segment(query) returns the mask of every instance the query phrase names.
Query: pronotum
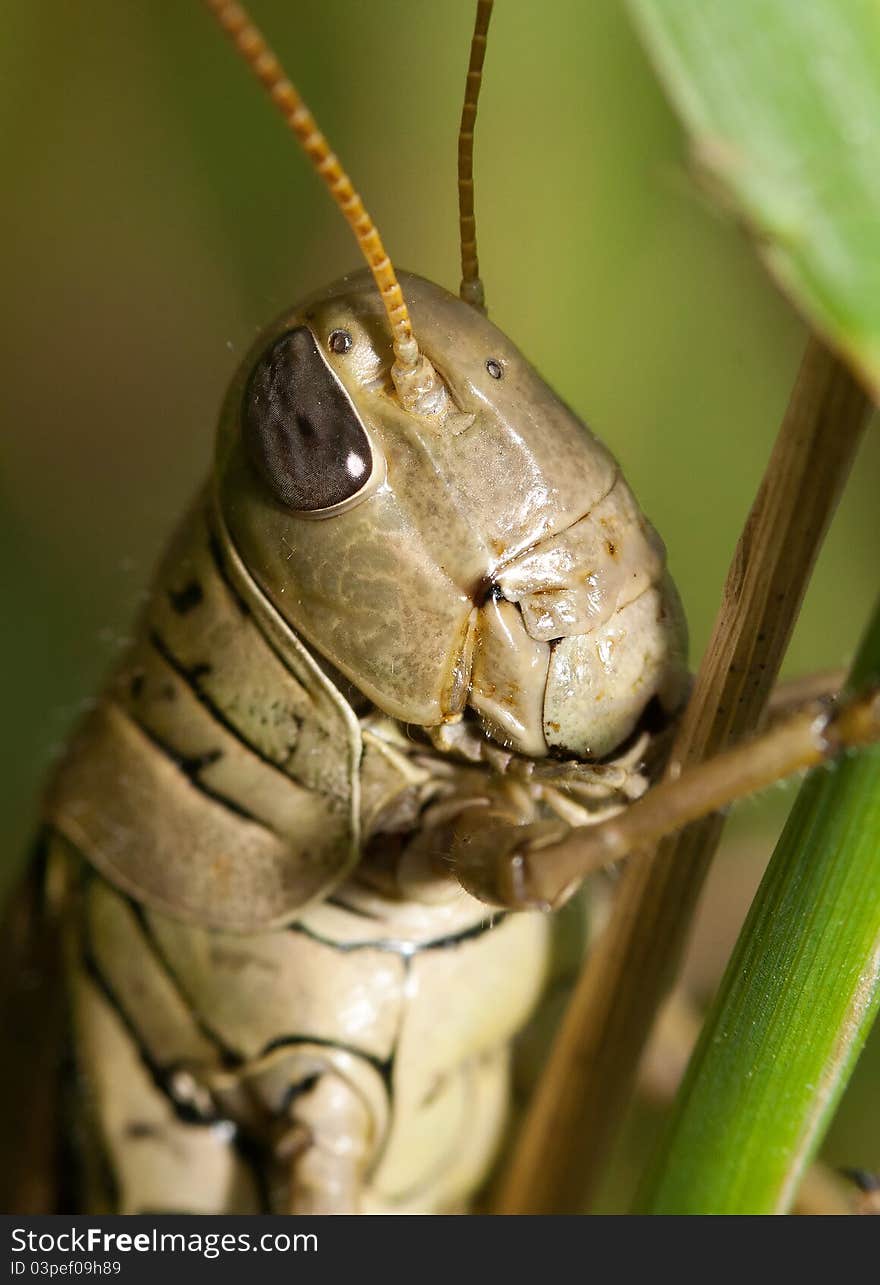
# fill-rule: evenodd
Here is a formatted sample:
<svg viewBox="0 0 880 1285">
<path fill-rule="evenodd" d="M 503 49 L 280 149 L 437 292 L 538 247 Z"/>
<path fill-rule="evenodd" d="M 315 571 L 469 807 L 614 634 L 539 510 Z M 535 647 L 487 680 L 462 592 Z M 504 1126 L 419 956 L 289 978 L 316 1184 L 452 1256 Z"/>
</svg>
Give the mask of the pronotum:
<svg viewBox="0 0 880 1285">
<path fill-rule="evenodd" d="M 285 312 L 246 357 L 224 405 L 213 481 L 198 499 L 160 568 L 136 641 L 73 742 L 47 801 L 49 879 L 69 922 L 68 959 L 87 1134 L 84 1202 L 98 1208 L 233 1210 L 462 1209 L 483 1181 L 505 1129 L 510 1040 L 527 1022 L 547 984 L 558 926 L 544 913 L 508 914 L 528 903 L 514 882 L 487 880 L 480 857 L 550 842 L 621 807 L 644 790 L 685 692 L 684 627 L 659 544 L 610 457 L 480 312 L 475 272 L 466 266 L 462 300 L 403 273 L 398 296 L 391 266 L 371 240 L 389 310 L 369 274 L 348 278 Z M 253 60 L 260 42 L 236 5 L 209 5 Z M 288 117 L 299 108 L 265 56 L 260 69 Z M 309 118 L 294 121 L 319 162 L 332 171 Z M 503 906 L 495 911 L 462 890 L 461 879 Z"/>
</svg>

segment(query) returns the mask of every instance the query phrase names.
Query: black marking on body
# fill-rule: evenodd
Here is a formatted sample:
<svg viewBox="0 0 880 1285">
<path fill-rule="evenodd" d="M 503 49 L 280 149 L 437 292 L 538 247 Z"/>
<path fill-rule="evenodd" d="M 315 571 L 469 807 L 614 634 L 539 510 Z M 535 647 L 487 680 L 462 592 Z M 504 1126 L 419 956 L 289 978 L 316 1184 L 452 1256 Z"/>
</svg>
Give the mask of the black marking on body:
<svg viewBox="0 0 880 1285">
<path fill-rule="evenodd" d="M 198 775 L 199 772 L 222 759 L 223 751 L 216 749 L 198 755 L 188 756 L 181 760 L 183 769 L 188 776 Z"/>
<path fill-rule="evenodd" d="M 175 1064 L 163 1065 L 152 1056 L 133 1021 L 122 1004 L 112 985 L 101 970 L 94 955 L 85 904 L 81 903 L 80 927 L 82 946 L 81 961 L 87 976 L 111 1008 L 123 1027 L 157 1091 L 169 1102 L 177 1118 L 184 1124 L 197 1127 L 212 1127 L 221 1122 L 232 1127 L 228 1143 L 252 1175 L 262 1213 L 273 1212 L 267 1173 L 271 1157 L 264 1142 L 245 1133 L 234 1120 L 217 1112 L 205 1113 L 174 1096 L 171 1086 L 177 1073 L 188 1068 Z M 209 1030 L 189 1001 L 160 949 L 140 904 L 126 895 L 125 900 L 134 913 L 145 939 L 144 945 L 152 954 L 184 1001 L 198 1029 L 217 1047 L 222 1065 L 231 1070 L 245 1065 L 245 1060 L 226 1046 L 215 1033 Z M 95 1152 L 106 1173 L 106 1185 L 114 1205 L 118 1207 L 118 1181 L 109 1156 L 95 1127 Z M 106 882 L 89 864 L 84 855 L 66 840 L 79 859 L 83 886 L 94 881 Z M 148 1131 L 134 1120 L 129 1127 L 129 1136 L 145 1138 Z M 75 1203 L 71 1200 L 71 1208 L 76 1212 Z"/>
<path fill-rule="evenodd" d="M 161 1135 L 162 1131 L 161 1127 L 153 1122 L 132 1120 L 127 1123 L 124 1131 L 127 1138 L 134 1140 L 144 1140 L 156 1137 Z"/>
<path fill-rule="evenodd" d="M 262 1141 L 251 1136 L 242 1129 L 238 1129 L 234 1135 L 233 1142 L 237 1155 L 252 1175 L 256 1189 L 261 1212 L 268 1214 L 277 1212 L 273 1205 L 270 1183 L 270 1170 L 273 1158 L 267 1145 Z"/>
<path fill-rule="evenodd" d="M 218 749 L 205 752 L 198 755 L 185 755 L 178 751 L 132 715 L 130 715 L 134 724 L 156 749 L 172 762 L 198 792 L 242 819 L 267 830 L 273 829 L 266 821 L 258 817 L 242 805 L 204 782 L 199 775 L 203 770 L 223 757 L 223 751 Z"/>
<path fill-rule="evenodd" d="M 207 1024 L 196 1007 L 168 958 L 150 922 L 144 907 L 132 897 L 125 895 L 125 899 L 137 921 L 146 947 L 151 953 L 156 963 L 180 996 L 200 1034 L 215 1046 L 220 1061 L 224 1068 L 231 1070 L 238 1068 L 244 1064 L 244 1058 L 221 1038 L 218 1033 Z"/>
<path fill-rule="evenodd" d="M 338 895 L 332 895 L 324 898 L 324 904 L 330 905 L 343 910 L 355 916 L 366 919 L 372 922 L 376 921 L 374 915 L 367 911 L 351 905 L 345 901 Z"/>
<path fill-rule="evenodd" d="M 264 764 L 288 779 L 296 780 L 292 774 L 284 772 L 280 764 L 247 739 L 240 730 L 204 689 L 201 680 L 211 672 L 211 665 L 203 661 L 189 667 L 179 659 L 156 630 L 150 630 L 149 641 L 162 658 L 186 685 L 200 704 L 223 729 Z"/>
<path fill-rule="evenodd" d="M 163 1066 L 154 1059 L 142 1040 L 136 1027 L 118 998 L 112 986 L 101 971 L 92 952 L 88 936 L 88 926 L 83 924 L 84 947 L 81 958 L 83 967 L 88 977 L 122 1024 L 155 1088 L 170 1105 L 177 1119 L 183 1124 L 193 1127 L 212 1128 L 221 1122 L 231 1127 L 230 1144 L 252 1175 L 262 1212 L 271 1213 L 271 1203 L 268 1187 L 267 1166 L 271 1158 L 264 1143 L 245 1134 L 234 1120 L 217 1112 L 207 1113 L 197 1111 L 189 1104 L 178 1099 L 171 1090 L 171 1084 L 180 1067 L 176 1065 Z M 118 1191 L 118 1182 L 109 1156 L 102 1147 L 101 1153 L 110 1178 L 110 1185 Z M 133 1121 L 134 1133 L 129 1125 L 129 1136 L 144 1138 L 149 1134 Z"/>
<path fill-rule="evenodd" d="M 284 1115 L 288 1113 L 292 1105 L 297 1099 L 310 1093 L 318 1084 L 321 1078 L 320 1073 L 311 1073 L 302 1080 L 289 1086 L 282 1098 L 277 1111 L 277 1115 Z"/>
<path fill-rule="evenodd" d="M 290 923 L 287 930 L 304 936 L 311 940 L 343 953 L 373 949 L 395 954 L 407 958 L 429 950 L 453 949 L 464 943 L 477 939 L 494 929 L 509 916 L 509 912 L 497 912 L 476 924 L 451 934 L 421 942 L 415 942 L 402 938 L 386 938 L 368 939 L 351 942 L 341 941 L 325 936 L 299 922 Z M 329 897 L 325 903 L 343 906 L 340 902 L 331 903 Z M 357 913 L 367 918 L 373 918 L 362 911 Z"/>
<path fill-rule="evenodd" d="M 256 1060 L 259 1060 L 280 1049 L 308 1045 L 340 1051 L 356 1057 L 372 1066 L 380 1076 L 390 1099 L 395 1049 L 387 1059 L 382 1059 L 361 1049 L 343 1042 L 313 1035 L 280 1035 L 265 1043 Z"/>
<path fill-rule="evenodd" d="M 169 589 L 167 595 L 173 610 L 180 615 L 186 615 L 200 605 L 204 599 L 204 593 L 200 582 L 196 579 L 191 579 L 179 590 Z"/>
<path fill-rule="evenodd" d="M 122 1024 L 137 1052 L 155 1087 L 169 1103 L 180 1121 L 189 1125 L 210 1126 L 222 1119 L 217 1113 L 207 1114 L 194 1110 L 192 1106 L 177 1099 L 171 1090 L 171 1081 L 180 1068 L 176 1065 L 164 1066 L 155 1059 L 144 1043 L 136 1026 L 120 1000 L 111 984 L 101 970 L 94 955 L 89 936 L 88 924 L 83 924 L 83 939 L 82 964 L 88 978 Z"/>
</svg>

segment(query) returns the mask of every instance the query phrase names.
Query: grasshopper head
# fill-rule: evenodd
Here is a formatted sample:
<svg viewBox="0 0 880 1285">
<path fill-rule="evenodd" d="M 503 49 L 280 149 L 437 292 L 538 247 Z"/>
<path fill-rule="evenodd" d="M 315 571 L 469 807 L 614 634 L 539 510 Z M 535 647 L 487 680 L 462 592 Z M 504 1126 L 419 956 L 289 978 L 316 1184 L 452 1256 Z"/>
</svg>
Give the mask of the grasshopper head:
<svg viewBox="0 0 880 1285">
<path fill-rule="evenodd" d="M 664 546 L 641 514 L 611 455 L 548 387 L 507 338 L 486 317 L 436 285 L 402 274 L 422 349 L 450 392 L 446 413 L 421 416 L 402 406 L 390 378 L 393 358 L 382 308 L 368 273 L 347 278 L 280 318 L 260 340 L 235 379 L 224 411 L 218 453 L 218 499 L 228 531 L 256 582 L 300 635 L 380 709 L 406 723 L 430 728 L 472 712 L 488 736 L 518 752 L 538 757 L 554 752 L 593 758 L 608 755 L 630 734 L 652 699 L 671 711 L 681 700 L 685 678 L 685 632 L 678 599 L 666 573 Z"/>
</svg>

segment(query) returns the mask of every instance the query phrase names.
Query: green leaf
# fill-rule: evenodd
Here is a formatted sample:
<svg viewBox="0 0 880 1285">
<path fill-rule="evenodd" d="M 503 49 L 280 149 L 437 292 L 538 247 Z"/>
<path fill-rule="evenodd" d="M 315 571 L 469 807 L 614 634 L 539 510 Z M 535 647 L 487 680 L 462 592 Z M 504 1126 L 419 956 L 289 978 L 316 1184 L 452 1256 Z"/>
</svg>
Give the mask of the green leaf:
<svg viewBox="0 0 880 1285">
<path fill-rule="evenodd" d="M 880 391 L 880 4 L 871 0 L 627 0 L 669 92 L 693 135 L 696 158 L 746 217 L 770 270 L 819 331 L 852 362 L 877 401 Z"/>
<path fill-rule="evenodd" d="M 880 746 L 813 774 L 804 784 L 753 905 L 686 1076 L 661 1153 L 644 1187 L 640 1208 L 649 1213 L 774 1213 L 788 1209 L 801 1175 L 814 1154 L 864 1043 L 880 1001 Z M 855 687 L 880 676 L 880 605 L 851 675 Z"/>
</svg>

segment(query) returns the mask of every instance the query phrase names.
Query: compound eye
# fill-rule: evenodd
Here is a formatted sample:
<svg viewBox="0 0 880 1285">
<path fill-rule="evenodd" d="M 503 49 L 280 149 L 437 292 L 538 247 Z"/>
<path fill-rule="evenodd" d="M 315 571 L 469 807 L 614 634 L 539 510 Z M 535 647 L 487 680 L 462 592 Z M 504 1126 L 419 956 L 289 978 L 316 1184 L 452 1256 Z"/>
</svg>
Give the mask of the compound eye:
<svg viewBox="0 0 880 1285">
<path fill-rule="evenodd" d="M 246 387 L 243 406 L 244 435 L 250 458 L 277 498 L 291 510 L 309 514 L 347 504 L 365 490 L 374 474 L 373 452 L 364 427 L 344 387 L 323 356 L 311 331 L 303 325 L 284 334 L 271 345 L 254 368 Z"/>
</svg>

